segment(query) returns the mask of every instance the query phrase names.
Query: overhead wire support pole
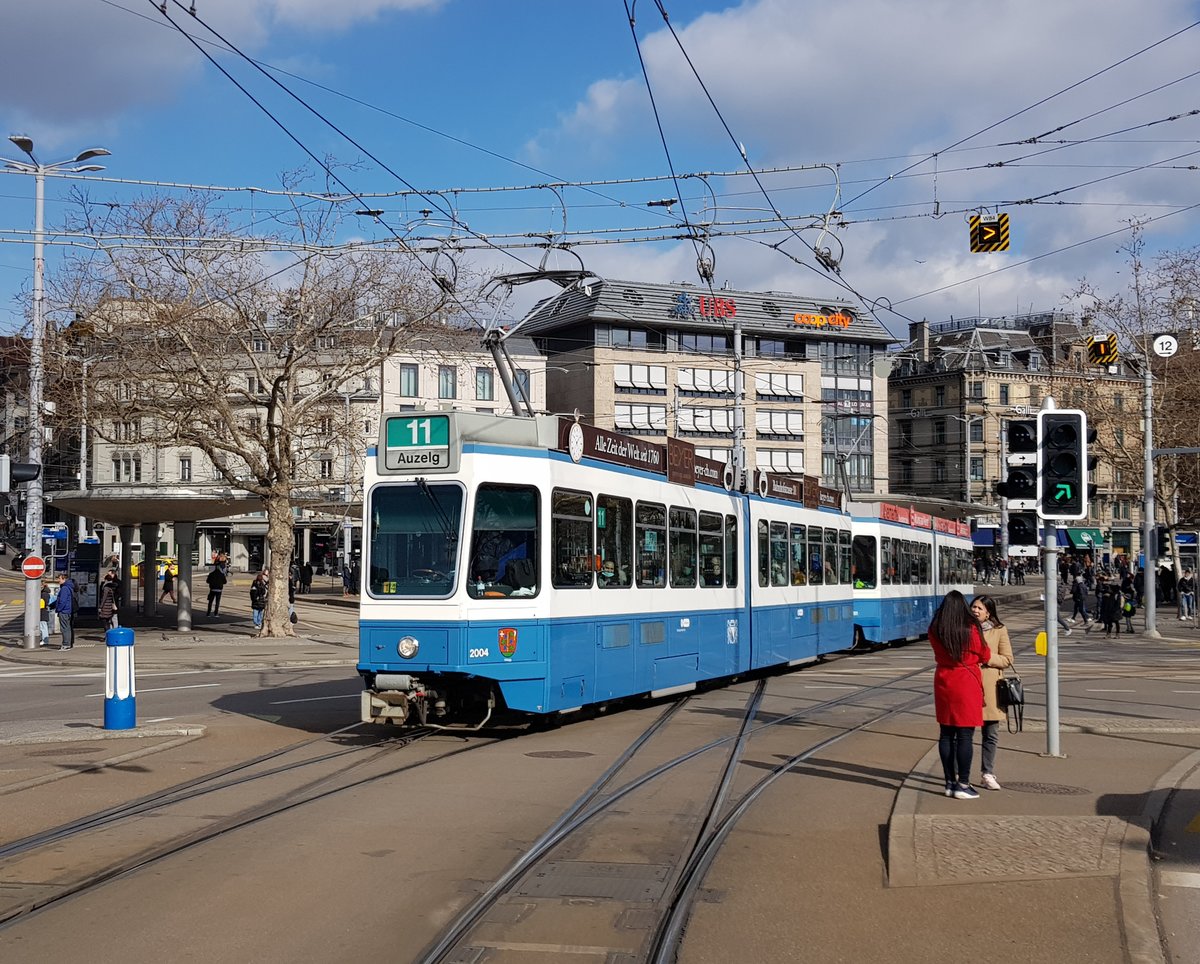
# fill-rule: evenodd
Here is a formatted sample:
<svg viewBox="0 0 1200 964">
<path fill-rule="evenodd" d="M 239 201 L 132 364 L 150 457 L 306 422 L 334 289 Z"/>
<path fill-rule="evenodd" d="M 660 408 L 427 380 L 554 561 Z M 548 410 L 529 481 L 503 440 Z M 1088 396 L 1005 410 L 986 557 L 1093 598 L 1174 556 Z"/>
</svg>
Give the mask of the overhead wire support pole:
<svg viewBox="0 0 1200 964">
<path fill-rule="evenodd" d="M 1152 638 L 1161 638 L 1157 628 L 1156 584 L 1157 580 L 1157 562 L 1150 557 L 1155 549 L 1154 526 L 1156 494 L 1154 470 L 1153 429 L 1153 379 L 1149 353 L 1143 344 L 1142 356 L 1144 399 L 1144 486 L 1142 546 L 1145 564 L 1143 570 L 1143 594 L 1145 610 L 1145 636 Z"/>
</svg>

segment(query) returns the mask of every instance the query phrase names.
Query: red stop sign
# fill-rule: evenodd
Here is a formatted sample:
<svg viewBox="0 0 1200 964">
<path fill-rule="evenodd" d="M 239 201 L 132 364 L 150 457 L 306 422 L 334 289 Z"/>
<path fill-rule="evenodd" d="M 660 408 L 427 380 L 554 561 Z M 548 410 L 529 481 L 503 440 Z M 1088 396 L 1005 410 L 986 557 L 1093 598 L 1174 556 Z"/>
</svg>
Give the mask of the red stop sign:
<svg viewBox="0 0 1200 964">
<path fill-rule="evenodd" d="M 24 559 L 21 566 L 22 573 L 29 579 L 37 579 L 42 577 L 46 570 L 46 564 L 43 558 L 32 554 Z"/>
</svg>

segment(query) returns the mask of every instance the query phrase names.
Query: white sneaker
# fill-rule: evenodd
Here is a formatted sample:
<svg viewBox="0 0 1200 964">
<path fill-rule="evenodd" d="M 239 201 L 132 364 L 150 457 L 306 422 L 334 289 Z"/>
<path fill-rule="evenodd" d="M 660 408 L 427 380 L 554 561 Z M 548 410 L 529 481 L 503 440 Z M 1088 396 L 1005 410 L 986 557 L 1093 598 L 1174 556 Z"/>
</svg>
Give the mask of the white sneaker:
<svg viewBox="0 0 1200 964">
<path fill-rule="evenodd" d="M 1001 790 L 1002 788 L 995 776 L 989 773 L 982 774 L 981 783 L 985 788 L 991 790 Z"/>
</svg>

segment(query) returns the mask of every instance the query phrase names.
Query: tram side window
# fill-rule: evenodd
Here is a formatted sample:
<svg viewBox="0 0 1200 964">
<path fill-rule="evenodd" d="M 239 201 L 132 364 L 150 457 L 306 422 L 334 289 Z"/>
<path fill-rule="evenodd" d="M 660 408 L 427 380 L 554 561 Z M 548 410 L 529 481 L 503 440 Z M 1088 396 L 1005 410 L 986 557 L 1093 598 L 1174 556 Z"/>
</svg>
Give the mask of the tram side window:
<svg viewBox="0 0 1200 964">
<path fill-rule="evenodd" d="M 894 582 L 895 570 L 895 562 L 893 556 L 893 539 L 884 536 L 881 540 L 880 569 L 880 580 L 882 585 L 889 585 Z"/>
<path fill-rule="evenodd" d="M 877 543 L 874 536 L 854 536 L 852 545 L 854 589 L 875 589 L 877 584 Z"/>
<path fill-rule="evenodd" d="M 637 551 L 637 586 L 647 588 L 663 587 L 666 583 L 665 575 L 667 554 L 666 527 L 666 511 L 665 506 L 639 502 L 636 506 L 636 526 L 635 531 Z"/>
<path fill-rule="evenodd" d="M 825 556 L 823 562 L 823 569 L 826 584 L 838 584 L 837 566 L 838 562 L 838 530 L 832 529 L 824 529 L 824 540 Z"/>
<path fill-rule="evenodd" d="M 822 544 L 822 529 L 816 525 L 808 528 L 808 553 L 809 585 L 820 585 L 824 584 L 823 571 L 823 564 L 824 554 Z"/>
<path fill-rule="evenodd" d="M 597 497 L 596 518 L 597 552 L 601 563 L 597 578 L 599 586 L 610 588 L 625 588 L 630 586 L 632 578 L 633 512 L 632 500 L 600 495 Z"/>
<path fill-rule="evenodd" d="M 842 584 L 851 584 L 853 580 L 852 547 L 852 540 L 850 530 L 839 530 L 838 536 L 839 542 L 838 567 L 839 573 L 839 579 Z"/>
<path fill-rule="evenodd" d="M 771 585 L 776 586 L 788 586 L 790 579 L 788 564 L 788 524 L 773 522 L 770 525 Z"/>
<path fill-rule="evenodd" d="M 593 500 L 590 494 L 554 488 L 551 503 L 551 541 L 553 560 L 551 575 L 552 583 L 556 588 L 592 588 L 595 554 L 593 542 Z"/>
<path fill-rule="evenodd" d="M 509 596 L 532 596 L 538 593 L 539 496 L 535 487 L 486 484 L 477 489 L 471 540 L 468 593 L 473 598 L 499 598 Z"/>
<path fill-rule="evenodd" d="M 932 547 L 928 544 L 918 544 L 919 572 L 919 580 L 921 584 L 931 584 L 931 573 Z"/>
<path fill-rule="evenodd" d="M 807 531 L 805 526 L 792 524 L 790 528 L 790 564 L 791 584 L 795 586 L 802 586 L 807 584 L 806 545 Z"/>
<path fill-rule="evenodd" d="M 736 587 L 738 583 L 738 539 L 737 518 L 733 515 L 725 515 L 725 584 L 729 587 Z"/>
<path fill-rule="evenodd" d="M 669 542 L 670 584 L 672 588 L 691 588 L 697 586 L 697 513 L 693 510 L 673 506 L 669 512 L 670 533 Z"/>
<path fill-rule="evenodd" d="M 770 562 L 769 522 L 760 520 L 757 524 L 757 539 L 758 583 L 761 588 L 769 585 Z"/>
<path fill-rule="evenodd" d="M 720 514 L 708 512 L 699 512 L 700 543 L 699 556 L 701 563 L 702 585 L 706 587 L 721 587 L 723 583 L 723 520 Z"/>
</svg>

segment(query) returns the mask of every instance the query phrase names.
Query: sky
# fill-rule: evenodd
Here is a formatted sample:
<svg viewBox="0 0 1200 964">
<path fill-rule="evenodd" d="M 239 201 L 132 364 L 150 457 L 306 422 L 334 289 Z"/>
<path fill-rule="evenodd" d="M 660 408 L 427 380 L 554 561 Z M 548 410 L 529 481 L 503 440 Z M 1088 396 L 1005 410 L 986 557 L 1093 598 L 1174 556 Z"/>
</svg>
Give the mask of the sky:
<svg viewBox="0 0 1200 964">
<path fill-rule="evenodd" d="M 1149 254 L 1200 244 L 1200 63 L 1200 4 L 1194 0 L 926 0 L 904 4 L 889 0 L 744 0 L 199 0 L 161 4 L 147 0 L 40 0 L 0 4 L 0 33 L 7 38 L 5 82 L 0 88 L 0 127 L 32 137 L 39 162 L 50 164 L 97 145 L 111 150 L 102 173 L 46 180 L 47 273 L 56 272 L 69 245 L 95 244 L 62 232 L 73 189 L 104 205 L 180 190 L 159 184 L 278 189 L 285 174 L 307 167 L 320 191 L 325 177 L 311 156 L 331 159 L 353 197 L 343 202 L 342 242 L 407 236 L 435 270 L 504 274 L 545 262 L 622 280 L 698 283 L 697 256 L 714 262 L 714 285 L 852 300 L 903 339 L 910 321 L 1067 308 L 1081 278 L 1114 293 L 1126 283 L 1129 223 L 1141 220 Z M 32 278 L 33 178 L 8 172 L 0 178 L 0 332 L 24 326 Z M 261 235 L 288 198 L 244 189 L 214 196 L 246 236 Z M 967 217 L 1009 215 L 1012 244 L 1006 252 L 970 253 Z M 500 310 L 515 318 L 548 289 L 530 285 Z M 506 247 L 504 236 L 528 244 L 569 243 L 572 251 Z M 827 249 L 840 272 L 820 266 L 813 249 Z M 0 140 L 0 157 L 25 160 L 18 148 Z M 381 211 L 378 221 L 352 213 L 365 207 Z"/>
</svg>

